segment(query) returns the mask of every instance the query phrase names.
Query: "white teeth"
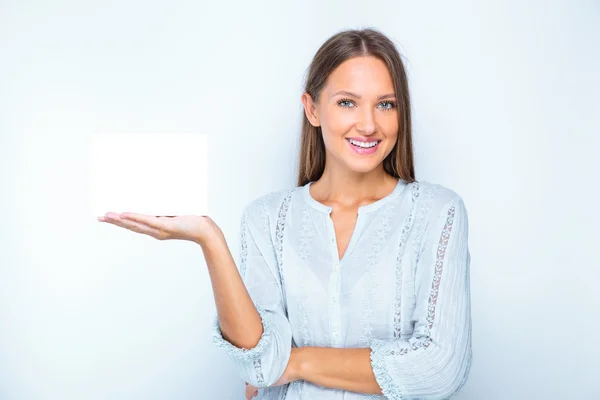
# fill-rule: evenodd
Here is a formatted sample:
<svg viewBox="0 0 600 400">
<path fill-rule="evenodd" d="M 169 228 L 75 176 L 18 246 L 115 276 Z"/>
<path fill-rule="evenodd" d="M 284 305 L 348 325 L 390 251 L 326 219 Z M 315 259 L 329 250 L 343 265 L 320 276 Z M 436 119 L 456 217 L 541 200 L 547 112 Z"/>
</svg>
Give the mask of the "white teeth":
<svg viewBox="0 0 600 400">
<path fill-rule="evenodd" d="M 371 148 L 377 145 L 378 143 L 378 141 L 370 142 L 361 142 L 350 139 L 348 139 L 350 143 L 359 147 L 366 148 Z"/>
</svg>

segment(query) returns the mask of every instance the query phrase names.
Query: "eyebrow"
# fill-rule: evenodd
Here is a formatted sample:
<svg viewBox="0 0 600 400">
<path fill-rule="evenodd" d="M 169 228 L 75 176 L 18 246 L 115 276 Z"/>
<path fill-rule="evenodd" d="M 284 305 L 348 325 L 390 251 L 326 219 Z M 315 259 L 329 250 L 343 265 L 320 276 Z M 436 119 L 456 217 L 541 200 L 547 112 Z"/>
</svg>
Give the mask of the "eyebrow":
<svg viewBox="0 0 600 400">
<path fill-rule="evenodd" d="M 361 96 L 355 93 L 349 91 L 341 90 L 343 91 L 339 91 L 333 94 L 331 97 L 333 97 L 337 95 L 345 95 L 354 97 L 359 99 L 362 97 Z M 394 93 L 390 93 L 378 97 L 377 100 L 381 100 L 386 98 L 395 97 L 395 95 Z"/>
</svg>

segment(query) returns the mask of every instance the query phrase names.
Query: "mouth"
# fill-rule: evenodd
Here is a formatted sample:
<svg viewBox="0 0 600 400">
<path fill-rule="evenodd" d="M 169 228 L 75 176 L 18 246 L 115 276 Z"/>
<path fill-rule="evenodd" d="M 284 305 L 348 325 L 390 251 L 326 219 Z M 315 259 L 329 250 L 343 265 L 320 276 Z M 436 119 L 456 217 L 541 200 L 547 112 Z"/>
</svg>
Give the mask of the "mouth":
<svg viewBox="0 0 600 400">
<path fill-rule="evenodd" d="M 358 154 L 371 154 L 375 152 L 378 148 L 381 140 L 364 141 L 360 141 L 352 139 L 347 138 L 346 140 L 352 150 Z"/>
</svg>

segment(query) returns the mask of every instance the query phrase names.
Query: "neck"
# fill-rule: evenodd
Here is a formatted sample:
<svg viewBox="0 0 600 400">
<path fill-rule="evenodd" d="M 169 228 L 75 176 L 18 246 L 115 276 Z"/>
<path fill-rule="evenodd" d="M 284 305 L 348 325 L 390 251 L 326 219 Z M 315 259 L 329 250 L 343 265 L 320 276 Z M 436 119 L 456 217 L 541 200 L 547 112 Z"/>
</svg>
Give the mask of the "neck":
<svg viewBox="0 0 600 400">
<path fill-rule="evenodd" d="M 390 194 L 394 189 L 398 183 L 398 179 L 391 176 L 384 170 L 382 164 L 381 167 L 367 173 L 359 173 L 346 170 L 326 168 L 323 174 L 319 180 L 311 184 L 311 193 L 314 198 L 319 201 L 330 206 L 357 207 L 380 199 Z"/>
</svg>

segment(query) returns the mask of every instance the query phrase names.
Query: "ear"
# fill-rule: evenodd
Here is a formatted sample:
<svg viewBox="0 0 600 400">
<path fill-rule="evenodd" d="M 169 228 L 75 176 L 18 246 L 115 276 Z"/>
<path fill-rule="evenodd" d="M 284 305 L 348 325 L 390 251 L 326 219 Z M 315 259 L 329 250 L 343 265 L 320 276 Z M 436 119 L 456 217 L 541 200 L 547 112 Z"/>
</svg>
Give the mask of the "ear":
<svg viewBox="0 0 600 400">
<path fill-rule="evenodd" d="M 319 118 L 317 114 L 317 110 L 316 105 L 313 100 L 311 95 L 306 92 L 302 94 L 301 100 L 304 106 L 305 115 L 311 124 L 316 127 L 320 126 Z"/>
</svg>

